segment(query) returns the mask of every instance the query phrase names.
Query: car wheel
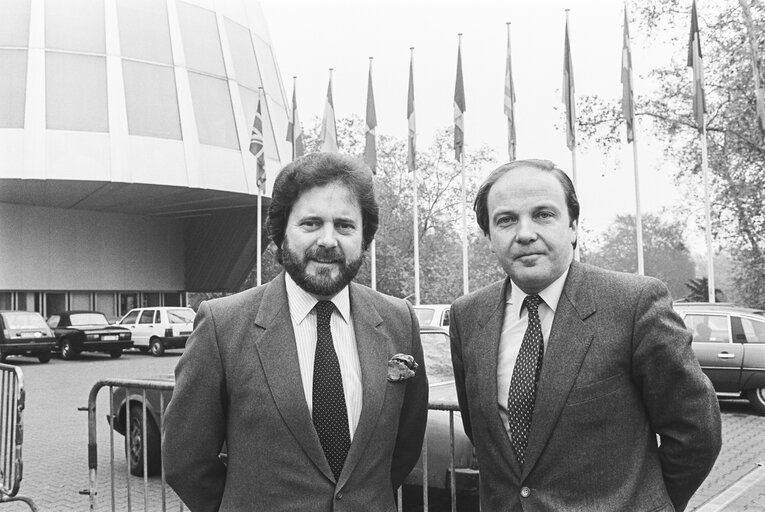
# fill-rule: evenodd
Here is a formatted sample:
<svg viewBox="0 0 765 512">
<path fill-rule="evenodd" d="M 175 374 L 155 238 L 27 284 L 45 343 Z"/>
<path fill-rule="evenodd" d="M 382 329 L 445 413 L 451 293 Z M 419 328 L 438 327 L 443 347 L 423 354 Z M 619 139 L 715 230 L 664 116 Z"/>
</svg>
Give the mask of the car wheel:
<svg viewBox="0 0 765 512">
<path fill-rule="evenodd" d="M 51 359 L 51 353 L 49 352 L 44 352 L 46 353 L 41 353 L 37 355 L 37 357 L 40 363 L 48 363 Z"/>
<path fill-rule="evenodd" d="M 74 348 L 70 340 L 66 339 L 61 342 L 60 350 L 62 358 L 66 360 L 71 360 L 76 359 L 78 353 Z"/>
<path fill-rule="evenodd" d="M 130 405 L 130 426 L 125 441 L 125 447 L 130 467 L 130 474 L 137 476 L 143 476 L 144 472 L 144 447 L 143 430 L 144 426 L 143 415 L 143 411 L 141 405 Z M 160 434 L 158 428 L 150 417 L 146 424 L 146 459 L 148 476 L 152 476 L 160 473 L 161 469 L 161 455 Z"/>
<path fill-rule="evenodd" d="M 761 415 L 765 415 L 765 388 L 758 388 L 746 391 L 746 396 L 757 413 Z"/>
<path fill-rule="evenodd" d="M 121 357 L 122 355 L 122 351 L 120 348 L 119 350 L 111 351 L 109 354 L 112 359 L 116 359 Z"/>
<path fill-rule="evenodd" d="M 163 344 L 162 340 L 158 338 L 153 338 L 151 342 L 150 348 L 152 355 L 157 357 L 162 356 L 165 350 L 164 344 Z"/>
</svg>

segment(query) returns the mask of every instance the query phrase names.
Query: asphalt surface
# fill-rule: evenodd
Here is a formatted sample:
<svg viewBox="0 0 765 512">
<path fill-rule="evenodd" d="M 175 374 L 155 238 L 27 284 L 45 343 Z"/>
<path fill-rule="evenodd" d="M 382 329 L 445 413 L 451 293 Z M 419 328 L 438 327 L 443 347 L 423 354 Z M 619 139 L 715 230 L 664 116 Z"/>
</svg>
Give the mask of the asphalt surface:
<svg viewBox="0 0 765 512">
<path fill-rule="evenodd" d="M 26 391 L 26 409 L 24 414 L 23 475 L 19 494 L 32 498 L 40 511 L 90 511 L 89 495 L 80 493 L 89 489 L 87 412 L 78 411 L 79 407 L 86 407 L 90 390 L 100 378 L 146 378 L 173 372 L 181 351 L 170 351 L 160 358 L 132 352 L 115 361 L 106 355 L 85 354 L 78 361 L 66 361 L 56 358 L 46 365 L 29 358 L 10 358 L 8 362 L 20 367 L 23 371 Z M 723 412 L 723 449 L 714 469 L 691 501 L 687 510 L 701 512 L 731 511 L 765 511 L 765 468 L 756 470 L 758 462 L 765 463 L 765 417 L 756 415 L 745 400 L 723 400 L 720 405 Z M 115 507 L 117 511 L 161 510 L 161 489 L 158 478 L 148 480 L 148 493 L 144 493 L 143 479 L 126 475 L 123 447 L 124 438 L 117 433 L 114 437 Z M 111 499 L 110 437 L 105 416 L 108 411 L 108 387 L 98 394 L 97 407 L 98 456 L 96 510 L 112 510 Z M 166 489 L 167 510 L 179 511 L 180 505 L 171 490 Z M 3 512 L 29 511 L 28 507 L 22 503 L 0 504 Z M 126 487 L 128 480 L 131 486 L 129 510 Z M 430 510 L 449 510 L 442 503 Z M 471 506 L 461 503 L 461 510 L 473 510 Z"/>
</svg>

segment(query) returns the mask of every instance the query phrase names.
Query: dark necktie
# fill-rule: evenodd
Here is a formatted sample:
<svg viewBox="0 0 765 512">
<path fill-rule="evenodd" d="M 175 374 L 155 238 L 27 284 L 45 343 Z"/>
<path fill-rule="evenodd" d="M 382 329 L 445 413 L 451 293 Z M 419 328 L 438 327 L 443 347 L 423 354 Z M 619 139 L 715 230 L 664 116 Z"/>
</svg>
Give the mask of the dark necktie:
<svg viewBox="0 0 765 512">
<path fill-rule="evenodd" d="M 536 385 L 540 374 L 544 351 L 543 338 L 538 311 L 538 307 L 542 300 L 539 295 L 531 295 L 524 298 L 523 306 L 528 310 L 528 324 L 514 368 L 509 391 L 508 406 L 508 418 L 511 436 L 511 442 L 521 467 L 525 461 L 525 454 L 533 413 L 536 394 Z"/>
<path fill-rule="evenodd" d="M 317 315 L 317 342 L 315 356 L 313 378 L 312 405 L 313 423 L 329 465 L 336 480 L 338 479 L 346 458 L 351 443 L 350 438 L 346 405 L 340 368 L 330 329 L 330 319 L 335 306 L 331 301 L 319 301 L 315 307 Z"/>
</svg>

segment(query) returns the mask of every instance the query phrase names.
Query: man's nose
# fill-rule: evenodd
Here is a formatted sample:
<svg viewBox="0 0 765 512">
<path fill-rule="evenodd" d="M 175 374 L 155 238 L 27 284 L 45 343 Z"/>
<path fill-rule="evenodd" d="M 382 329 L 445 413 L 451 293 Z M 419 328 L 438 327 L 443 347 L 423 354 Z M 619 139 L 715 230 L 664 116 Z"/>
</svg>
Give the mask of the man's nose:
<svg viewBox="0 0 765 512">
<path fill-rule="evenodd" d="M 536 229 L 532 219 L 526 218 L 522 218 L 518 220 L 516 238 L 519 243 L 528 243 L 532 242 L 536 239 L 537 235 Z"/>
<path fill-rule="evenodd" d="M 331 223 L 327 223 L 321 228 L 317 242 L 320 247 L 333 247 L 337 246 L 337 241 L 336 232 L 333 225 Z"/>
</svg>

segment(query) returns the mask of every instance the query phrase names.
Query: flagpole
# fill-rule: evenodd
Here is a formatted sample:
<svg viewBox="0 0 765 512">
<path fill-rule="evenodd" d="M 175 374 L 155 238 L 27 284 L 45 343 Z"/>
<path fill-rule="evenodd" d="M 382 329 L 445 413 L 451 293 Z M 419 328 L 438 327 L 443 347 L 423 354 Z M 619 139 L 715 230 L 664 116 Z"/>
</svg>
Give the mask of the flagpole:
<svg viewBox="0 0 765 512">
<path fill-rule="evenodd" d="M 263 218 L 262 211 L 262 197 L 260 184 L 256 182 L 257 194 L 257 205 L 258 219 L 256 233 L 256 248 L 257 254 L 256 277 L 256 286 L 260 286 L 262 283 L 262 261 L 263 257 L 262 250 L 262 222 Z M 258 104 L 260 106 L 263 95 L 263 87 L 259 87 L 259 95 Z M 256 167 L 257 165 L 257 158 L 256 160 Z"/>
<path fill-rule="evenodd" d="M 642 231 L 642 221 L 640 197 L 640 190 L 638 170 L 637 132 L 636 128 L 633 124 L 633 139 L 632 143 L 633 149 L 633 162 L 634 174 L 635 192 L 636 214 L 636 230 L 638 270 L 639 275 L 645 275 L 644 262 L 644 249 Z"/>
<path fill-rule="evenodd" d="M 469 292 L 469 272 L 467 226 L 467 212 L 466 210 L 467 196 L 465 170 L 464 157 L 464 130 L 463 132 L 463 145 L 460 153 L 461 179 L 462 207 L 462 244 L 463 276 L 463 294 L 467 295 Z M 461 43 L 462 33 L 458 33 L 458 49 L 460 56 L 460 60 L 459 64 L 461 67 Z M 463 118 L 464 120 L 464 111 L 462 113 Z"/>
<path fill-rule="evenodd" d="M 708 171 L 708 154 L 706 132 L 706 114 L 702 114 L 704 121 L 700 135 L 701 148 L 702 152 L 702 170 L 704 194 L 705 216 L 706 238 L 707 260 L 708 282 L 708 300 L 711 304 L 716 302 L 714 271 L 711 228 L 711 210 Z"/>
<path fill-rule="evenodd" d="M 566 111 L 567 145 L 571 151 L 572 167 L 572 180 L 575 190 L 577 189 L 576 153 L 575 120 L 575 103 L 573 79 L 573 68 L 570 49 L 569 34 L 569 13 L 570 9 L 565 9 L 566 18 L 565 27 L 564 52 L 564 68 L 563 99 Z M 574 249 L 574 260 L 580 261 L 580 249 L 578 243 Z"/>
<path fill-rule="evenodd" d="M 376 244 L 374 239 L 373 239 L 370 246 L 371 258 L 371 273 L 370 277 L 371 281 L 371 286 L 372 290 L 376 290 L 376 282 L 377 278 L 376 271 Z M 369 74 L 370 86 L 371 88 L 372 68 L 373 57 L 369 56 Z"/>
<path fill-rule="evenodd" d="M 294 104 L 296 92 L 296 82 L 297 76 L 293 76 L 293 103 L 292 107 L 293 127 L 291 144 L 292 148 L 292 161 L 296 160 L 296 142 L 295 140 L 296 136 L 295 134 L 298 129 L 295 125 L 294 113 L 296 109 Z"/>
<path fill-rule="evenodd" d="M 418 223 L 418 201 L 417 178 L 414 144 L 416 137 L 416 129 L 414 133 L 409 133 L 411 148 L 411 169 L 413 177 L 413 236 L 414 258 L 414 283 L 415 305 L 420 305 L 420 285 L 419 246 Z M 413 110 L 413 69 L 414 47 L 410 47 L 410 90 Z M 410 128 L 413 120 L 410 117 Z"/>
</svg>

